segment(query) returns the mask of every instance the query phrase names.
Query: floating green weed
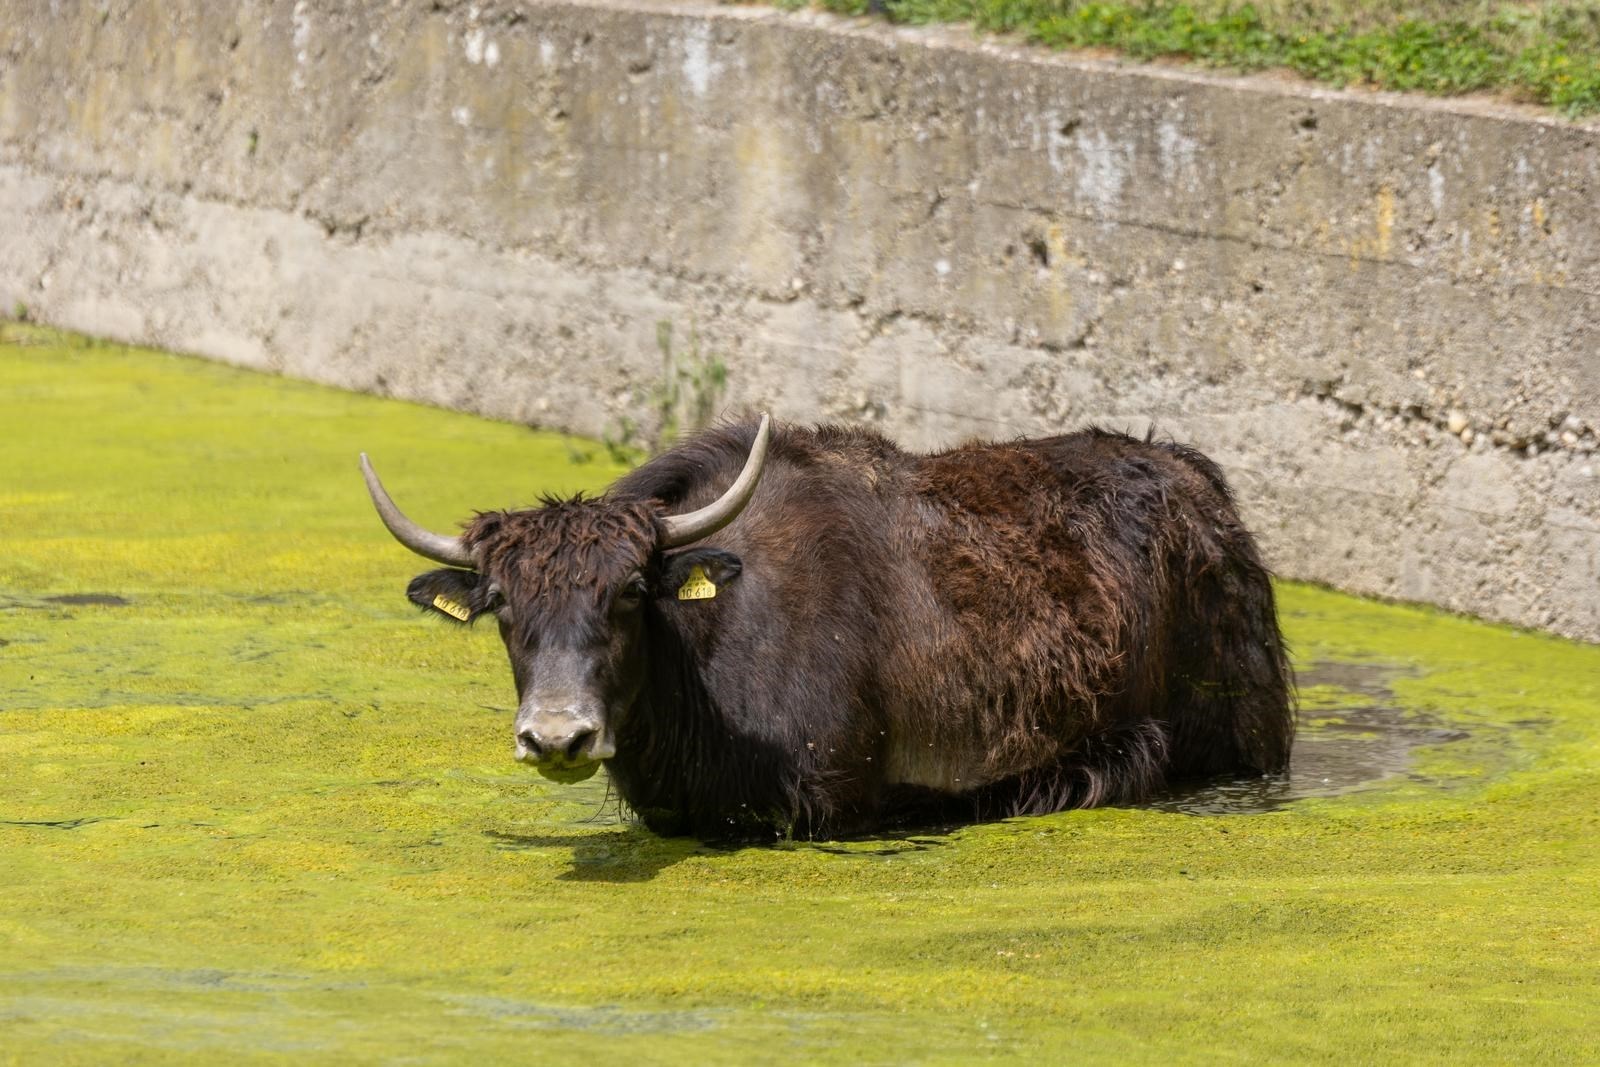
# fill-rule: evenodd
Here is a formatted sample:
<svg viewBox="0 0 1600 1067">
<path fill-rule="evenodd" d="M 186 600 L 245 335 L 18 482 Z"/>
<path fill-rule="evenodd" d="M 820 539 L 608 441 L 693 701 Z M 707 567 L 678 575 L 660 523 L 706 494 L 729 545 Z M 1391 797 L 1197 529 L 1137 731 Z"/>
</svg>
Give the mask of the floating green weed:
<svg viewBox="0 0 1600 1067">
<path fill-rule="evenodd" d="M 1420 750 L 1406 771 L 1350 795 L 1303 800 L 1262 815 L 1194 816 L 1148 809 L 1081 812 L 938 832 L 727 851 L 655 837 L 617 818 L 600 779 L 562 790 L 510 760 L 510 682 L 494 632 L 435 625 L 404 602 L 403 583 L 425 565 L 395 545 L 370 511 L 354 461 L 366 449 L 407 511 L 441 530 L 480 508 L 606 484 L 617 467 L 577 462 L 563 437 L 13 325 L 0 327 L 0 392 L 10 403 L 0 453 L 0 1062 L 524 1062 L 571 1058 L 663 1063 L 834 1062 L 862 1063 L 1315 1061 L 1590 1062 L 1600 1023 L 1600 650 L 1421 610 L 1377 605 L 1290 583 L 1281 589 L 1285 618 L 1315 717 L 1352 719 L 1376 699 L 1404 719 L 1466 736 Z"/>
</svg>

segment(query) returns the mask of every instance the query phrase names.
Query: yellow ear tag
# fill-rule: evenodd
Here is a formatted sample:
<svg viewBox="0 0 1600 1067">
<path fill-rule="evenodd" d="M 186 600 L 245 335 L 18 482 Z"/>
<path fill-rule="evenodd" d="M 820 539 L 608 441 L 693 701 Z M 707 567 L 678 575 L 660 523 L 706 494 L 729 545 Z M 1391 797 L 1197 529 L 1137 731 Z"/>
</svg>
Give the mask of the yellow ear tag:
<svg viewBox="0 0 1600 1067">
<path fill-rule="evenodd" d="M 717 588 L 715 584 L 711 582 L 700 565 L 693 565 L 688 577 L 680 587 L 677 593 L 677 597 L 680 601 L 689 600 L 711 599 L 715 597 Z"/>
<path fill-rule="evenodd" d="M 441 595 L 436 595 L 432 602 L 435 607 L 448 614 L 464 622 L 470 620 L 471 614 L 469 609 Z"/>
</svg>

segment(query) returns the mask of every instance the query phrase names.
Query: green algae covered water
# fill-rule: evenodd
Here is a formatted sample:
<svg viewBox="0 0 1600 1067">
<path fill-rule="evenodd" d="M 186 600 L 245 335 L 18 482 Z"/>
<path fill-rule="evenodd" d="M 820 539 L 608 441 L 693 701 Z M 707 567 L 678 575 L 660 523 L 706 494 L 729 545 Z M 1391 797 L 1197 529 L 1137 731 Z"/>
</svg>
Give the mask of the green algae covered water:
<svg viewBox="0 0 1600 1067">
<path fill-rule="evenodd" d="M 1600 649 L 1294 585 L 1280 587 L 1306 715 L 1291 776 L 1183 791 L 1144 808 L 1091 811 L 876 839 L 723 850 L 654 837 L 618 816 L 600 779 L 562 789 L 511 761 L 509 676 L 493 628 L 465 633 L 418 616 L 401 592 L 422 564 L 393 543 L 370 511 L 354 459 L 365 448 L 414 517 L 446 530 L 476 507 L 526 504 L 539 492 L 600 488 L 619 472 L 580 444 L 527 429 L 9 325 L 0 333 L 0 764 L 0 1063 L 305 1062 L 965 1063 L 983 1060 L 1597 1062 L 1600 1052 Z"/>
</svg>

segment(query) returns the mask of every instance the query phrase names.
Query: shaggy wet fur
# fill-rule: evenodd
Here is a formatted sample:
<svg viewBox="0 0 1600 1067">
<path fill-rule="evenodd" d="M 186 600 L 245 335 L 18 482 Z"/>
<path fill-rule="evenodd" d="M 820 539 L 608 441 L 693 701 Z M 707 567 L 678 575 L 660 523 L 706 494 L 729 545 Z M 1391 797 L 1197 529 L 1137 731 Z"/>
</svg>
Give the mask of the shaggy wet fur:
<svg viewBox="0 0 1600 1067">
<path fill-rule="evenodd" d="M 605 597 L 629 570 L 640 567 L 651 586 L 628 669 L 644 672 L 636 701 L 616 715 L 617 752 L 607 765 L 622 798 L 657 831 L 714 837 L 771 831 L 834 835 L 920 818 L 984 818 L 1142 800 L 1174 779 L 1278 772 L 1287 765 L 1294 726 L 1291 682 L 1267 573 L 1216 466 L 1191 448 L 1094 430 L 1054 438 L 968 446 L 929 456 L 908 454 L 877 434 L 859 429 L 776 427 L 761 486 L 739 520 L 687 552 L 721 549 L 742 559 L 742 571 L 710 600 L 678 602 L 672 554 L 656 551 L 659 516 L 704 506 L 732 482 L 751 448 L 753 424 L 707 431 L 625 476 L 602 499 L 478 517 L 466 534 L 509 602 L 536 606 L 517 615 L 521 627 L 606 627 Z"/>
</svg>

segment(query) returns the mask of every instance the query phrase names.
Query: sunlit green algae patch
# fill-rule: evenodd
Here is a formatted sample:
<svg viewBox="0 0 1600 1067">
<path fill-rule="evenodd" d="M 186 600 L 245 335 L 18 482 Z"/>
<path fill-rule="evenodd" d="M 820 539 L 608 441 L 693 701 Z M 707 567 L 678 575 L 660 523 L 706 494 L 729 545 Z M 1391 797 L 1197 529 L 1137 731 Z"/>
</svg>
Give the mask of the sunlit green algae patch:
<svg viewBox="0 0 1600 1067">
<path fill-rule="evenodd" d="M 958 1063 L 1002 1058 L 1126 1062 L 1279 1061 L 1596 1062 L 1600 1049 L 1600 650 L 1415 609 L 1382 606 L 1290 584 L 1280 594 L 1304 684 L 1307 771 L 1237 809 L 1205 803 L 1083 812 L 898 837 L 724 850 L 651 836 L 606 805 L 603 778 L 563 790 L 511 761 L 509 676 L 492 628 L 465 633 L 420 617 L 401 594 L 422 564 L 393 543 L 372 514 L 355 467 L 367 449 L 404 508 L 442 530 L 479 508 L 531 502 L 539 492 L 599 488 L 617 473 L 602 449 L 518 427 L 15 326 L 0 327 L 0 471 L 0 1062 L 523 1061 Z M 1417 741 L 1357 788 L 1318 788 L 1319 749 L 1343 729 L 1353 745 L 1408 733 Z"/>
</svg>

